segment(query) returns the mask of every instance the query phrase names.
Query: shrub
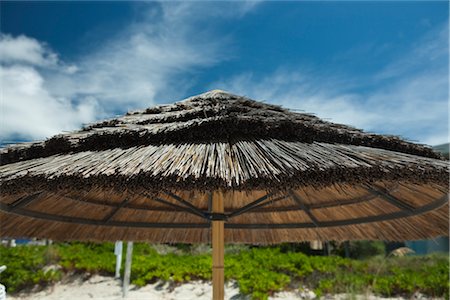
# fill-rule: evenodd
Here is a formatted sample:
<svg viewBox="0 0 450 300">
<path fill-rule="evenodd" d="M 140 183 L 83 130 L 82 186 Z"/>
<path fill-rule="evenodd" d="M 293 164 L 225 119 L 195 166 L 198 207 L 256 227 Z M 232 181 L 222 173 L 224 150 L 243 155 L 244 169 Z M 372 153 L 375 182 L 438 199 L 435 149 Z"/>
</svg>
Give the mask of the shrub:
<svg viewBox="0 0 450 300">
<path fill-rule="evenodd" d="M 225 260 L 225 279 L 236 281 L 242 293 L 251 295 L 253 299 L 266 299 L 275 292 L 298 286 L 304 286 L 314 290 L 318 296 L 330 293 L 364 293 L 369 291 L 386 296 L 402 295 L 410 296 L 417 291 L 432 297 L 449 297 L 449 264 L 448 257 L 441 255 L 401 257 L 377 257 L 361 260 L 348 259 L 337 256 L 309 256 L 300 252 L 291 252 L 275 247 L 266 248 L 262 247 L 247 248 L 243 247 L 235 251 L 228 251 Z M 92 274 L 97 273 L 109 275 L 114 274 L 115 264 L 114 247 L 112 243 L 97 244 L 91 243 L 66 243 L 49 246 L 21 246 L 13 248 L 0 247 L 0 264 L 6 264 L 9 268 L 0 275 L 0 281 L 7 286 L 9 292 L 15 292 L 34 285 L 46 286 L 60 279 L 63 272 L 86 272 Z M 132 263 L 131 282 L 139 287 L 158 280 L 169 281 L 176 284 L 192 280 L 211 280 L 211 254 L 188 254 L 192 249 L 174 253 L 160 254 L 148 244 L 135 243 Z M 51 269 L 45 272 L 45 265 L 58 264 L 64 267 L 62 271 Z"/>
<path fill-rule="evenodd" d="M 0 247 L 0 265 L 7 265 L 7 269 L 4 272 L 0 273 L 0 280 L 6 287 L 8 293 L 13 293 L 37 284 L 42 287 L 57 281 L 61 278 L 61 271 L 49 269 L 48 271 L 44 271 L 44 267 L 47 265 L 45 252 L 46 254 L 46 247 L 32 246 L 27 247 L 20 247 L 10 248 Z"/>
</svg>

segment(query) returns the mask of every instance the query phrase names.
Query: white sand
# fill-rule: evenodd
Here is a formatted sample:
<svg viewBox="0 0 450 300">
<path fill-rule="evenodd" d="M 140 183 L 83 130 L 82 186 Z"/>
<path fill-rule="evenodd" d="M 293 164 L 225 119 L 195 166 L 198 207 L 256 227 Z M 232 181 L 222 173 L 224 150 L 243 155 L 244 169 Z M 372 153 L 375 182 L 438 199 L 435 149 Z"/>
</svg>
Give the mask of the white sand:
<svg viewBox="0 0 450 300">
<path fill-rule="evenodd" d="M 71 282 L 62 283 L 58 283 L 52 287 L 40 292 L 29 294 L 22 294 L 15 297 L 8 295 L 6 299 L 14 300 L 18 299 L 31 300 L 59 300 L 68 299 L 87 300 L 96 299 L 123 300 L 121 285 L 120 281 L 109 277 L 95 275 L 85 282 L 81 278 Z M 180 300 L 210 300 L 212 291 L 210 283 L 197 281 L 170 288 L 168 283 L 165 284 L 161 283 L 149 284 L 144 287 L 140 288 L 131 285 L 126 299 L 149 299 Z M 247 299 L 240 296 L 238 287 L 230 283 L 226 285 L 225 298 L 234 300 Z"/>
<path fill-rule="evenodd" d="M 95 275 L 85 281 L 80 278 L 70 282 L 59 283 L 43 291 L 29 294 L 23 294 L 14 296 L 8 295 L 6 299 L 13 300 L 66 300 L 64 299 L 77 300 L 106 299 L 111 300 L 123 300 L 120 281 L 109 277 Z M 140 288 L 131 285 L 126 299 L 131 300 L 138 300 L 142 299 L 151 300 L 155 299 L 168 300 L 210 300 L 212 291 L 210 282 L 195 281 L 174 287 L 170 287 L 169 283 L 160 283 L 150 284 Z M 290 291 L 279 293 L 268 299 L 277 300 L 310 299 L 315 296 L 311 291 L 299 292 Z M 246 300 L 251 298 L 240 294 L 237 285 L 232 282 L 226 283 L 225 294 L 225 299 L 230 300 Z M 389 300 L 400 300 L 404 298 L 383 298 L 372 296 L 358 296 L 357 300 L 376 300 L 380 299 Z M 338 300 L 353 299 L 349 295 L 338 295 L 328 296 L 321 299 L 340 299 Z M 425 299 L 420 294 L 410 299 Z"/>
</svg>

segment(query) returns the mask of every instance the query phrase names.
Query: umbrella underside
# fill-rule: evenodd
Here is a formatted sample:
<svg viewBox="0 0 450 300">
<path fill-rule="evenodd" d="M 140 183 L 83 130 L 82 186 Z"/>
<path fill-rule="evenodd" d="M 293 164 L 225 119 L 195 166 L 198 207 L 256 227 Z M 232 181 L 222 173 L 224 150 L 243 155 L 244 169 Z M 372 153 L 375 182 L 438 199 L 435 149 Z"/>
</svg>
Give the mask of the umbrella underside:
<svg viewBox="0 0 450 300">
<path fill-rule="evenodd" d="M 306 187 L 271 193 L 263 191 L 242 192 L 232 191 L 201 192 L 165 190 L 156 194 L 135 193 L 127 190 L 122 192 L 93 189 L 82 194 L 72 191 L 39 191 L 29 194 L 2 197 L 0 204 L 3 236 L 24 236 L 45 237 L 54 239 L 111 240 L 131 239 L 158 242 L 209 242 L 211 220 L 225 220 L 225 242 L 266 244 L 312 240 L 380 239 L 391 240 L 416 239 L 447 234 L 447 226 L 437 227 L 436 224 L 444 224 L 448 216 L 448 194 L 445 187 L 434 183 L 418 184 L 403 182 L 379 182 L 357 186 L 346 184 L 337 184 L 322 188 Z M 211 213 L 212 204 L 219 196 L 225 204 L 224 213 Z"/>
</svg>

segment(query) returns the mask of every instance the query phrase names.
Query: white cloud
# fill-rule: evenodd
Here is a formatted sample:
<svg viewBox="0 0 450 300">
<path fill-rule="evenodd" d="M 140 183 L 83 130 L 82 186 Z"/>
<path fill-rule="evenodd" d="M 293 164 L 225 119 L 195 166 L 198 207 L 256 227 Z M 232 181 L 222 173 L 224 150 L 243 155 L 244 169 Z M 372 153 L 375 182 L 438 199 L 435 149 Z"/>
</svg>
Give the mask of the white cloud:
<svg viewBox="0 0 450 300">
<path fill-rule="evenodd" d="M 58 64 L 58 56 L 45 45 L 39 42 L 35 39 L 24 36 L 13 37 L 5 34 L 0 34 L 0 62 L 5 64 L 18 63 L 28 64 L 40 66 L 52 66 Z"/>
<path fill-rule="evenodd" d="M 121 31 L 101 43 L 97 48 L 88 50 L 87 54 L 70 63 L 64 61 L 44 43 L 29 37 L 2 35 L 0 41 L 1 84 L 2 88 L 1 103 L 2 122 L 0 130 L 0 138 L 4 141 L 19 137 L 29 139 L 41 139 L 66 130 L 78 129 L 81 124 L 99 119 L 120 111 L 151 106 L 159 94 L 164 93 L 165 100 L 179 99 L 192 83 L 189 75 L 203 68 L 208 67 L 226 59 L 225 49 L 229 41 L 228 37 L 218 37 L 205 26 L 199 26 L 199 22 L 203 22 L 209 18 L 238 18 L 249 11 L 255 4 L 237 3 L 222 4 L 218 6 L 200 5 L 196 3 L 176 3 L 169 2 L 159 4 L 141 4 L 142 19 L 131 23 Z M 206 10 L 203 15 L 199 10 Z"/>
<path fill-rule="evenodd" d="M 14 65 L 12 66 L 0 66 L 0 81 L 2 86 L 1 103 L 2 116 L 1 120 L 1 137 L 3 141 L 7 141 L 9 137 L 18 136 L 23 139 L 30 139 L 34 137 L 42 137 L 49 136 L 55 133 L 55 130 L 69 130 L 74 128 L 81 123 L 91 121 L 95 116 L 95 111 L 97 107 L 95 101 L 85 101 L 81 104 L 77 105 L 73 105 L 68 99 L 62 98 L 57 98 L 50 94 L 43 86 L 44 78 L 33 68 L 29 66 Z"/>
<path fill-rule="evenodd" d="M 1 87 L 0 102 L 1 113 L 0 132 L 0 138 L 2 142 L 13 141 L 18 138 L 23 139 L 30 139 L 47 137 L 60 131 L 74 129 L 82 123 L 93 120 L 98 107 L 95 101 L 88 101 L 78 104 L 72 103 L 70 99 L 56 96 L 50 90 L 45 87 L 46 80 L 42 74 L 42 70 L 60 73 L 64 73 L 74 67 L 65 65 L 59 61 L 58 55 L 45 45 L 34 39 L 24 36 L 13 37 L 9 35 L 1 34 L 0 39 L 0 83 Z"/>
<path fill-rule="evenodd" d="M 72 95 L 93 95 L 107 111 L 122 111 L 150 106 L 154 104 L 154 100 L 159 98 L 171 101 L 185 96 L 185 92 L 193 83 L 190 75 L 195 75 L 199 70 L 212 66 L 229 58 L 230 36 L 218 36 L 210 27 L 201 25 L 210 20 L 216 18 L 239 18 L 244 14 L 249 12 L 256 4 L 239 3 L 231 2 L 218 5 L 176 2 L 165 2 L 158 6 L 152 6 L 146 11 L 142 20 L 133 23 L 89 54 L 77 61 L 77 71 L 70 75 L 55 74 L 49 78 L 49 82 L 54 88 L 54 92 L 61 96 L 68 97 Z"/>
<path fill-rule="evenodd" d="M 379 87 L 369 93 L 352 93 L 346 92 L 359 83 L 362 87 L 367 85 L 367 78 L 350 78 L 340 79 L 306 70 L 302 72 L 282 68 L 270 74 L 260 77 L 248 72 L 214 83 L 210 87 L 224 89 L 239 94 L 243 94 L 256 99 L 267 100 L 273 103 L 315 114 L 319 117 L 335 122 L 351 125 L 371 132 L 398 135 L 417 142 L 434 145 L 448 142 L 448 89 L 449 85 L 448 64 L 448 30 L 446 25 L 432 31 L 423 38 L 410 53 L 405 53 L 403 57 L 393 62 L 374 76 Z"/>
</svg>

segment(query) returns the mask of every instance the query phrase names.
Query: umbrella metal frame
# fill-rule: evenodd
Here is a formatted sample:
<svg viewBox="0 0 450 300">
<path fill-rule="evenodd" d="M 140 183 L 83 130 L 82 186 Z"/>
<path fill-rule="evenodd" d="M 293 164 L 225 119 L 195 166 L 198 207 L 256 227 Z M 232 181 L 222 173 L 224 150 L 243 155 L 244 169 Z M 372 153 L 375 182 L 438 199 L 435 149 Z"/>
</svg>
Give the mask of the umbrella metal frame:
<svg viewBox="0 0 450 300">
<path fill-rule="evenodd" d="M 194 206 L 188 201 L 166 190 L 164 193 L 180 204 L 176 204 L 160 198 L 148 196 L 148 199 L 167 205 L 167 209 L 159 208 L 152 208 L 141 205 L 133 205 L 127 198 L 118 204 L 101 202 L 96 202 L 106 206 L 114 207 L 114 210 L 107 215 L 102 220 L 56 215 L 34 211 L 23 208 L 32 202 L 37 201 L 43 193 L 42 191 L 23 197 L 9 204 L 0 203 L 0 210 L 18 215 L 53 221 L 101 226 L 147 228 L 210 228 L 210 221 L 227 221 L 239 215 L 250 212 L 275 212 L 301 210 L 307 214 L 311 221 L 300 223 L 282 223 L 278 224 L 262 223 L 225 223 L 223 227 L 231 229 L 281 229 L 329 227 L 351 225 L 374 222 L 385 221 L 422 214 L 433 210 L 446 204 L 448 200 L 448 193 L 435 201 L 419 207 L 412 206 L 389 194 L 392 188 L 386 191 L 378 188 L 370 187 L 367 195 L 343 201 L 331 201 L 324 203 L 307 205 L 299 195 L 290 189 L 287 194 L 276 197 L 271 192 L 236 210 L 226 213 L 222 210 L 212 212 L 212 193 L 209 198 L 208 211 L 204 211 Z M 338 207 L 373 200 L 376 196 L 397 207 L 399 211 L 380 215 L 330 221 L 320 221 L 316 219 L 311 211 L 313 209 Z M 159 223 L 114 221 L 113 218 L 121 208 L 128 208 L 140 210 L 161 211 L 181 211 L 195 215 L 209 221 L 204 223 Z M 292 198 L 298 205 L 278 208 L 263 208 L 288 197 Z M 97 204 L 94 200 L 79 199 L 66 196 L 62 196 L 74 200 Z"/>
</svg>

